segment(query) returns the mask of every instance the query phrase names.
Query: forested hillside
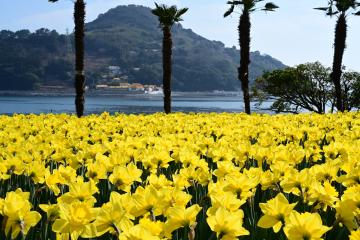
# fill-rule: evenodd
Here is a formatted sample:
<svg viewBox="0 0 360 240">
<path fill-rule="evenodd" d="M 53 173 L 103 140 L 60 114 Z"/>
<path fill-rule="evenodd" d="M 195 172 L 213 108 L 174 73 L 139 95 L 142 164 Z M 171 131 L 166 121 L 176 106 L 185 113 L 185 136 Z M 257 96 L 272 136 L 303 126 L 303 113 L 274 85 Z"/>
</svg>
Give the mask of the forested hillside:
<svg viewBox="0 0 360 240">
<path fill-rule="evenodd" d="M 120 66 L 122 74 L 128 77 L 129 82 L 137 82 L 145 84 L 161 84 L 162 75 L 161 60 L 161 51 L 162 37 L 157 20 L 151 13 L 150 9 L 142 6 L 128 5 L 112 9 L 86 25 L 86 62 L 88 85 L 92 85 L 100 79 L 100 75 L 111 65 Z M 73 52 L 73 46 L 72 35 L 64 35 L 45 29 L 41 29 L 33 33 L 26 30 L 14 32 L 4 30 L 0 32 L 0 90 L 9 89 L 20 90 L 35 89 L 42 85 L 51 85 L 72 86 Z M 239 52 L 234 48 L 226 48 L 223 43 L 216 41 L 211 41 L 196 34 L 190 29 L 184 29 L 180 24 L 173 28 L 174 35 L 173 84 L 174 90 L 185 91 L 232 90 L 240 89 L 240 84 L 237 79 L 237 69 L 239 62 Z M 262 55 L 258 52 L 253 52 L 251 56 L 250 77 L 252 81 L 266 70 L 271 70 L 285 67 L 281 62 L 267 55 Z"/>
</svg>

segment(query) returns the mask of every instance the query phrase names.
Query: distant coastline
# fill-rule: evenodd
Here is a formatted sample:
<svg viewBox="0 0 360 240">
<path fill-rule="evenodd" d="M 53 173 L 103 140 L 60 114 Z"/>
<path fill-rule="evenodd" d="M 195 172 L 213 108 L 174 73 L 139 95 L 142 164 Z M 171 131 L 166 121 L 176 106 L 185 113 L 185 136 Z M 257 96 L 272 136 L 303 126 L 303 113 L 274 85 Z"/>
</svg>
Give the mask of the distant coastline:
<svg viewBox="0 0 360 240">
<path fill-rule="evenodd" d="M 0 115 L 2 114 L 11 115 L 15 113 L 31 114 L 52 113 L 60 114 L 61 113 L 73 114 L 75 112 L 74 101 L 75 98 L 69 93 L 41 93 L 32 91 L 27 93 L 16 91 L 17 92 L 9 91 L 5 93 L 0 91 Z M 135 114 L 146 114 L 159 112 L 163 112 L 163 95 L 139 94 L 107 95 L 99 95 L 87 95 L 85 99 L 85 114 L 99 114 L 106 111 L 112 114 L 116 113 Z M 172 99 L 173 112 L 183 112 L 187 113 L 192 112 L 243 112 L 243 99 L 240 92 L 209 92 L 205 93 L 201 92 L 174 92 Z M 252 106 L 255 112 L 262 113 L 272 113 L 266 110 L 272 103 L 270 102 L 266 103 L 265 109 L 258 108 L 256 101 L 252 101 Z"/>
<path fill-rule="evenodd" d="M 50 91 L 52 92 L 33 90 L 29 91 L 29 90 L 24 91 L 12 90 L 0 90 L 0 96 L 47 96 L 62 97 L 60 96 L 68 97 L 75 96 L 75 90 L 70 88 L 68 89 L 64 89 L 57 91 Z M 200 93 L 200 95 L 205 97 L 209 97 L 214 96 L 214 97 L 223 96 L 237 96 L 241 97 L 242 93 L 239 91 L 220 91 L 214 90 L 216 91 L 204 91 L 184 92 L 174 91 L 172 95 L 175 97 L 178 96 L 185 96 L 192 97 L 190 96 L 198 97 Z M 134 97 L 138 96 L 145 97 L 143 96 L 156 97 L 162 97 L 162 94 L 153 95 L 141 92 L 118 92 L 102 90 L 88 90 L 86 93 L 87 96 L 125 96 Z"/>
</svg>

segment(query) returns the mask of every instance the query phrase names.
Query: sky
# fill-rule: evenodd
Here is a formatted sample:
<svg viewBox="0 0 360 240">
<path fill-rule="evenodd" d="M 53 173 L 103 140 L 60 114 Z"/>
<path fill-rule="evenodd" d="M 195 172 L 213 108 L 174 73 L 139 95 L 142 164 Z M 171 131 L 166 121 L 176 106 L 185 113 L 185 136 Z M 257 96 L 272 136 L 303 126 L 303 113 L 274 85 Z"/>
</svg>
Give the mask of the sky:
<svg viewBox="0 0 360 240">
<path fill-rule="evenodd" d="M 251 51 L 259 51 L 263 54 L 268 54 L 289 66 L 310 62 L 319 61 L 326 66 L 332 66 L 334 31 L 336 19 L 328 17 L 323 13 L 312 8 L 326 6 L 327 0 L 273 0 L 280 8 L 276 11 L 267 13 L 260 11 L 251 14 L 252 27 L 251 32 Z M 56 3 L 50 3 L 46 0 L 1 0 L 0 21 L 0 29 L 14 30 L 26 29 L 35 30 L 43 27 L 56 30 L 64 34 L 68 28 L 71 32 L 73 28 L 73 22 L 72 18 L 73 6 L 72 0 L 60 0 Z M 227 18 L 223 18 L 223 14 L 227 9 L 226 0 L 161 0 L 157 3 L 164 3 L 169 5 L 176 4 L 180 7 L 189 7 L 189 11 L 185 16 L 182 25 L 207 38 L 213 40 L 222 41 L 227 46 L 238 46 L 238 37 L 237 28 L 240 10 Z M 360 71 L 360 44 L 356 44 L 360 39 L 360 17 L 348 16 L 348 29 L 347 48 L 344 55 L 344 64 L 349 69 Z M 99 14 L 104 13 L 108 10 L 119 5 L 135 4 L 153 7 L 155 3 L 151 0 L 87 0 L 87 22 L 94 20 Z"/>
</svg>

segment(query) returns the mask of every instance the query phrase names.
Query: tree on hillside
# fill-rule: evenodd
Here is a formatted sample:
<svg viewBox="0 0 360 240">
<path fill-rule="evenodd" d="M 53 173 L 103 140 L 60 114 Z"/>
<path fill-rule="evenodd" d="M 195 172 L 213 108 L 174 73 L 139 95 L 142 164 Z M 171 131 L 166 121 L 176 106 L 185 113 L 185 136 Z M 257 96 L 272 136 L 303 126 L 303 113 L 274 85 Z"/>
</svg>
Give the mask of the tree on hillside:
<svg viewBox="0 0 360 240">
<path fill-rule="evenodd" d="M 283 112 L 298 113 L 305 110 L 322 114 L 328 109 L 333 111 L 335 107 L 335 92 L 334 85 L 331 80 L 331 68 L 327 68 L 318 62 L 312 63 L 301 64 L 296 67 L 289 67 L 282 70 L 277 70 L 265 73 L 263 76 L 257 79 L 254 88 L 254 97 L 258 97 L 261 103 L 266 100 L 273 100 L 273 103 L 268 110 L 279 112 Z M 349 111 L 360 106 L 360 73 L 351 71 L 344 73 L 341 78 L 342 96 L 344 100 L 345 110 Z"/>
<path fill-rule="evenodd" d="M 83 116 L 84 112 L 84 105 L 85 101 L 84 97 L 85 89 L 85 84 L 84 61 L 84 48 L 85 26 L 85 8 L 86 4 L 85 4 L 84 0 L 75 0 L 74 5 L 74 17 L 75 29 L 74 33 L 75 39 L 75 82 L 76 96 L 75 103 L 77 116 L 79 117 Z M 59 0 L 47 0 L 52 2 L 56 2 Z"/>
<path fill-rule="evenodd" d="M 240 1 L 229 1 L 226 3 L 230 5 L 230 9 L 223 15 L 226 17 L 232 14 L 237 6 L 239 6 L 243 9 L 240 17 L 238 29 L 239 34 L 240 54 L 240 66 L 238 69 L 238 79 L 240 80 L 244 98 L 245 110 L 247 114 L 251 113 L 250 105 L 249 82 L 249 75 L 250 53 L 250 32 L 251 28 L 250 15 L 252 12 L 257 11 L 256 4 L 264 0 L 244 0 Z M 278 7 L 274 4 L 268 1 L 261 10 L 268 11 L 272 11 Z"/>
<path fill-rule="evenodd" d="M 315 8 L 315 9 L 325 11 L 327 16 L 337 16 L 337 21 L 335 29 L 334 49 L 333 64 L 331 78 L 335 86 L 336 106 L 339 111 L 343 111 L 346 110 L 344 99 L 342 99 L 341 84 L 342 64 L 343 56 L 346 47 L 347 27 L 347 17 L 349 14 L 360 15 L 360 11 L 355 12 L 357 8 L 360 7 L 360 2 L 353 0 L 328 0 L 328 6 L 326 7 Z"/>
<path fill-rule="evenodd" d="M 155 2 L 155 9 L 151 10 L 153 14 L 158 17 L 159 22 L 163 32 L 163 80 L 164 102 L 164 109 L 166 114 L 171 113 L 171 89 L 172 67 L 172 38 L 171 29 L 174 24 L 182 21 L 182 15 L 188 11 L 188 8 L 177 9 L 177 6 L 167 6 L 163 4 L 159 5 Z"/>
</svg>

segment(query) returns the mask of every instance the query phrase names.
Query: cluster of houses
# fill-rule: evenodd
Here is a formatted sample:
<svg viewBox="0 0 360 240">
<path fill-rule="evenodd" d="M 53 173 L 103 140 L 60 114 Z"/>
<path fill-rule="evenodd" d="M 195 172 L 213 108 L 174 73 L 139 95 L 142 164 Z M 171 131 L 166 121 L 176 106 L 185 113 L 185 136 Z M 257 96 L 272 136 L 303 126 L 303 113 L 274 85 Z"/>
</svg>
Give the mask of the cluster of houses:
<svg viewBox="0 0 360 240">
<path fill-rule="evenodd" d="M 146 93 L 160 92 L 162 90 L 161 86 L 153 85 L 145 85 L 138 83 L 129 83 L 128 78 L 128 76 L 122 73 L 121 68 L 118 66 L 109 66 L 108 68 L 108 72 L 107 74 L 103 74 L 102 77 L 101 82 L 100 80 L 98 84 L 96 84 L 95 89 L 100 91 L 104 91 L 108 92 L 108 91 L 116 93 L 117 92 L 121 93 L 123 92 Z"/>
<path fill-rule="evenodd" d="M 133 84 L 127 83 L 119 83 L 119 85 L 115 85 L 99 84 L 96 85 L 96 90 L 106 90 L 123 91 L 127 91 L 140 92 L 144 92 L 148 89 L 152 87 L 157 87 L 154 85 L 143 85 L 139 83 L 131 83 Z"/>
<path fill-rule="evenodd" d="M 110 93 L 114 94 L 121 93 L 139 93 L 158 94 L 162 94 L 162 86 L 152 85 L 145 85 L 138 83 L 130 83 L 127 75 L 123 73 L 123 72 L 119 66 L 107 66 L 107 72 L 101 75 L 101 78 L 97 82 L 91 85 L 91 89 L 95 88 L 95 91 L 99 93 Z M 73 90 L 67 86 L 57 85 L 40 85 L 37 90 L 40 92 L 50 93 L 65 93 Z M 134 68 L 134 71 L 139 71 L 141 68 Z M 90 88 L 86 85 L 85 89 L 87 92 Z"/>
</svg>

